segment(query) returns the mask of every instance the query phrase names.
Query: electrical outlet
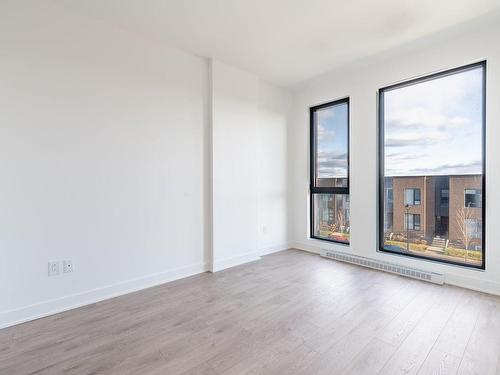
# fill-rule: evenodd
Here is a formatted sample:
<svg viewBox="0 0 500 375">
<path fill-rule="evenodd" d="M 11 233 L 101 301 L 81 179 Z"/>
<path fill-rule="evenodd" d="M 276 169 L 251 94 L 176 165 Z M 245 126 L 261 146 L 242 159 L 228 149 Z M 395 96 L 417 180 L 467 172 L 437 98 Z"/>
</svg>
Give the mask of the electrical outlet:
<svg viewBox="0 0 500 375">
<path fill-rule="evenodd" d="M 52 276 L 59 275 L 59 261 L 48 262 L 48 276 Z"/>
<path fill-rule="evenodd" d="M 65 273 L 69 273 L 73 272 L 73 265 L 72 260 L 64 260 L 63 263 L 63 272 Z"/>
</svg>

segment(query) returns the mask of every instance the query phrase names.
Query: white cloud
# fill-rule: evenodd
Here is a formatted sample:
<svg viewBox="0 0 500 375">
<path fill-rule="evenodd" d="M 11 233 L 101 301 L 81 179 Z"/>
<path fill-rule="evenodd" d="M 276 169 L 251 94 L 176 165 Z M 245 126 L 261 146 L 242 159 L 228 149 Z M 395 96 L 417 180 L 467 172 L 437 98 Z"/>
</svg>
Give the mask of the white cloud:
<svg viewBox="0 0 500 375">
<path fill-rule="evenodd" d="M 322 122 L 319 122 L 317 128 L 317 132 L 318 140 L 321 141 L 329 141 L 333 140 L 335 136 L 335 132 L 333 129 L 325 127 Z"/>
<path fill-rule="evenodd" d="M 390 147 L 413 146 L 418 145 L 423 146 L 435 144 L 452 139 L 451 138 L 451 134 L 447 132 L 435 131 L 430 132 L 402 132 L 391 136 L 386 138 L 385 143 L 386 147 Z"/>
<path fill-rule="evenodd" d="M 318 140 L 323 141 L 330 141 L 334 139 L 335 135 L 335 131 L 330 127 L 324 126 L 327 121 L 335 116 L 335 107 L 327 107 L 327 108 L 319 110 L 316 113 L 317 119 L 316 117 L 317 123 L 317 132 Z"/>
<path fill-rule="evenodd" d="M 421 167 L 408 170 L 407 169 L 389 168 L 386 169 L 386 176 L 394 176 L 417 175 L 425 175 L 429 176 L 434 175 L 455 175 L 482 174 L 482 164 L 481 160 L 474 160 L 476 161 L 469 162 L 450 164 L 440 164 L 427 167 Z"/>
<path fill-rule="evenodd" d="M 470 119 L 462 116 L 448 116 L 438 112 L 432 112 L 427 109 L 422 107 L 410 108 L 404 111 L 394 111 L 390 112 L 386 120 L 386 126 L 391 129 L 414 127 L 436 128 L 445 127 L 454 127 L 466 125 L 470 123 Z"/>
<path fill-rule="evenodd" d="M 385 160 L 386 172 L 392 175 L 403 175 L 472 174 L 481 173 L 482 142 L 481 138 L 482 82 L 481 70 L 477 69 L 462 73 L 451 75 L 390 91 L 385 94 L 385 134 L 386 156 Z"/>
<path fill-rule="evenodd" d="M 339 177 L 347 177 L 347 166 L 348 166 L 346 153 L 330 152 L 319 152 L 317 161 L 318 165 L 318 177 L 324 178 Z"/>
<path fill-rule="evenodd" d="M 318 120 L 327 120 L 334 117 L 336 113 L 335 106 L 331 106 L 333 107 L 327 107 L 323 109 L 321 109 L 316 112 L 318 117 Z"/>
</svg>

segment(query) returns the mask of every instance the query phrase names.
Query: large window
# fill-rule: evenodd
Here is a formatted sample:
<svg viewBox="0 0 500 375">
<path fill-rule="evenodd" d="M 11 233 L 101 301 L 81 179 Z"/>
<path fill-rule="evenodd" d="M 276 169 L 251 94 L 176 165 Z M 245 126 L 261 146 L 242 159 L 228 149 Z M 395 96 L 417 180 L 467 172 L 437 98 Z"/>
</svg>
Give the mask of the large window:
<svg viewBox="0 0 500 375">
<path fill-rule="evenodd" d="M 310 175 L 311 238 L 313 238 L 348 244 L 350 235 L 349 166 L 349 102 L 347 98 L 337 101 L 310 108 Z"/>
<path fill-rule="evenodd" d="M 379 249 L 383 251 L 484 269 L 485 172 L 485 89 L 486 63 L 482 62 L 397 84 L 379 90 L 379 135 L 380 151 L 379 164 L 380 172 L 379 187 Z"/>
</svg>

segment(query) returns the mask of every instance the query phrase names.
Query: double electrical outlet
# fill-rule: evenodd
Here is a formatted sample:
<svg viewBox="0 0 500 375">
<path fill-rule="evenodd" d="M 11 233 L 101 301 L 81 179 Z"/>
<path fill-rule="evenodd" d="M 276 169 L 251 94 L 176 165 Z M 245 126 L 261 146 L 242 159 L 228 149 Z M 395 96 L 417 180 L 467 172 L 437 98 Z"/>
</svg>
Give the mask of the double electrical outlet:
<svg viewBox="0 0 500 375">
<path fill-rule="evenodd" d="M 60 274 L 60 261 L 52 261 L 48 263 L 48 276 L 55 276 Z M 73 264 L 72 260 L 64 260 L 63 262 L 62 260 L 62 265 L 63 273 L 69 273 L 73 272 Z"/>
</svg>

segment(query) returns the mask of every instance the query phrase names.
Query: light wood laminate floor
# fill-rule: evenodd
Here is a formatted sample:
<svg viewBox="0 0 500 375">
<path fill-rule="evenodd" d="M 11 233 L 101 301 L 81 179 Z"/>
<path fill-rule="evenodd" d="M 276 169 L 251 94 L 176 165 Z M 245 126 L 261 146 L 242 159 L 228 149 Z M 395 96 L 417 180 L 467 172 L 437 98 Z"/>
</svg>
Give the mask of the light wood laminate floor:
<svg viewBox="0 0 500 375">
<path fill-rule="evenodd" d="M 327 374 L 500 374 L 500 298 L 449 286 L 443 287 L 321 258 L 301 251 L 289 250 L 265 257 L 260 261 L 212 274 L 206 273 L 6 329 L 0 331 L 0 374 L 16 375 L 27 374 L 163 374 L 299 374 L 304 375 Z"/>
</svg>

